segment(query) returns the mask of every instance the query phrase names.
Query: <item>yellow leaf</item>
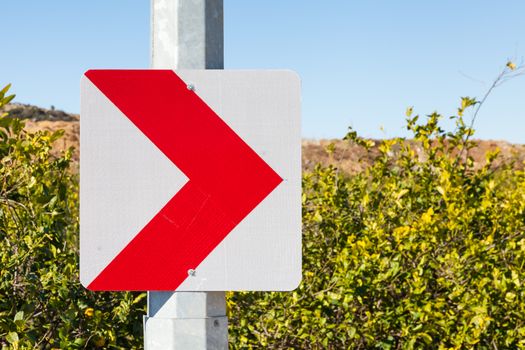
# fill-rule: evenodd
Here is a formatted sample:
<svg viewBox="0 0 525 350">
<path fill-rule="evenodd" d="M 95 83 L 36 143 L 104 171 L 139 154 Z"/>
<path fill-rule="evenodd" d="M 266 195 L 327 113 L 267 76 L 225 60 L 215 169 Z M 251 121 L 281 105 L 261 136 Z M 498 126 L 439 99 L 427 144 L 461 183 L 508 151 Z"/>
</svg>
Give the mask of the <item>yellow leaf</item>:
<svg viewBox="0 0 525 350">
<path fill-rule="evenodd" d="M 92 308 L 87 308 L 84 313 L 86 315 L 84 316 L 91 317 L 94 315 L 94 309 Z"/>
<path fill-rule="evenodd" d="M 396 198 L 399 199 L 405 195 L 405 194 L 409 192 L 409 190 L 407 189 L 403 189 L 401 190 L 397 193 Z"/>
<path fill-rule="evenodd" d="M 434 212 L 433 208 L 429 208 L 421 217 L 421 221 L 425 224 L 427 224 L 431 223 Z"/>
<path fill-rule="evenodd" d="M 515 298 L 516 297 L 515 293 L 509 292 L 507 292 L 505 296 L 505 300 L 508 302 L 512 302 Z"/>
</svg>

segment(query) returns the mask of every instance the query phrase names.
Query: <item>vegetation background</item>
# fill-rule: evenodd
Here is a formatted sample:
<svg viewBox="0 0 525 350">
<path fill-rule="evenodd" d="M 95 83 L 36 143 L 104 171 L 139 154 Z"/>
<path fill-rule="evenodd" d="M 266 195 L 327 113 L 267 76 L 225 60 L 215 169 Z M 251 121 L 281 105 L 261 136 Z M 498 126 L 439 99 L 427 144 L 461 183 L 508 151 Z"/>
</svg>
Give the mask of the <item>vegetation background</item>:
<svg viewBox="0 0 525 350">
<path fill-rule="evenodd" d="M 305 159 L 303 182 L 303 281 L 296 291 L 285 293 L 229 293 L 230 348 L 319 349 L 525 349 L 525 181 L 523 146 L 504 145 L 503 156 L 495 143 L 486 152 L 473 141 L 473 122 L 483 102 L 464 96 L 453 118 L 455 130 L 443 130 L 440 123 L 444 117 L 436 112 L 421 118 L 409 108 L 406 114 L 406 127 L 414 136 L 410 139 L 366 140 L 350 129 L 343 140 L 319 144 L 315 151 L 319 159 Z M 129 349 L 142 347 L 142 316 L 145 312 L 145 293 L 92 293 L 80 286 L 78 279 L 78 175 L 75 160 L 79 155 L 63 140 L 63 131 L 49 131 L 52 127 L 35 124 L 39 109 L 23 117 L 24 106 L 7 105 L 12 99 L 8 86 L 0 91 L 0 109 L 8 112 L 0 118 L 0 342 L 1 349 Z M 514 73 L 517 67 L 507 64 L 503 77 Z M 352 167 L 339 167 L 350 158 L 354 160 Z M 312 148 L 316 143 L 306 142 L 303 149 Z M 69 122 L 74 124 L 79 119 L 73 116 Z"/>
</svg>

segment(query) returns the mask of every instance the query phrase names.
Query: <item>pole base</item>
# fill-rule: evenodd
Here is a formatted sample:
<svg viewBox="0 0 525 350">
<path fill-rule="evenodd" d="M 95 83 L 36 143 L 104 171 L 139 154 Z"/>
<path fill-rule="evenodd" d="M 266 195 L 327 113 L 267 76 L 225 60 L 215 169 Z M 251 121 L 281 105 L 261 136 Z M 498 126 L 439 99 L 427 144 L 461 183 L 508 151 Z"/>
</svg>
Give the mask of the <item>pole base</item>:
<svg viewBox="0 0 525 350">
<path fill-rule="evenodd" d="M 222 316 L 202 318 L 160 318 L 144 316 L 144 336 L 145 350 L 228 350 L 228 322 L 226 316 Z"/>
</svg>

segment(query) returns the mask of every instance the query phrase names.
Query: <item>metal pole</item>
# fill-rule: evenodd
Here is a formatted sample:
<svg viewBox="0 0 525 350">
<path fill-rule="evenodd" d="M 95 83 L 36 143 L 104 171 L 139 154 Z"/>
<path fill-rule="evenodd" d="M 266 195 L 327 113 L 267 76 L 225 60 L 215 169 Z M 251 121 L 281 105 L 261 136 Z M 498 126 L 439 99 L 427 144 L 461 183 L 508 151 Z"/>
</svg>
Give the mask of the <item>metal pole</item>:
<svg viewBox="0 0 525 350">
<path fill-rule="evenodd" d="M 223 45 L 223 0 L 151 0 L 151 42 L 152 68 L 177 69 L 223 69 L 224 64 Z M 149 291 L 148 296 L 148 313 L 144 318 L 144 344 L 146 350 L 201 350 L 228 349 L 226 306 L 224 292 L 163 292 Z"/>
</svg>

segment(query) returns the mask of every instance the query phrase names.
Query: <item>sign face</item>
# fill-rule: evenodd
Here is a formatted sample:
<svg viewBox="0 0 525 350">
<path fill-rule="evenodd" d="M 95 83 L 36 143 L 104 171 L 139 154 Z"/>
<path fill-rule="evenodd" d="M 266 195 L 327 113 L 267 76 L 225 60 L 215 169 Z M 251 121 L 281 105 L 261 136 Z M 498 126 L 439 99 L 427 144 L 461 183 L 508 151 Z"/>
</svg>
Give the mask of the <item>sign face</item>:
<svg viewBox="0 0 525 350">
<path fill-rule="evenodd" d="M 156 70 L 89 70 L 81 80 L 80 195 L 80 280 L 90 290 L 208 291 L 245 290 L 293 290 L 301 281 L 301 187 L 300 82 L 296 74 L 290 71 Z"/>
</svg>

